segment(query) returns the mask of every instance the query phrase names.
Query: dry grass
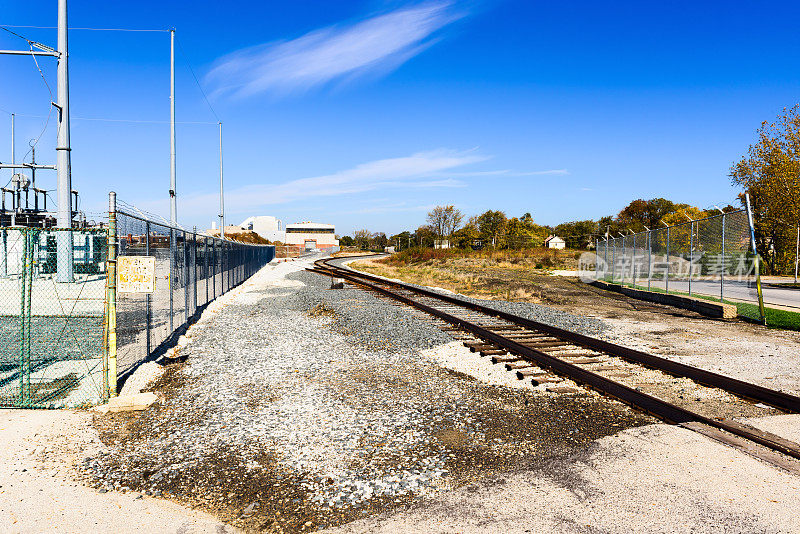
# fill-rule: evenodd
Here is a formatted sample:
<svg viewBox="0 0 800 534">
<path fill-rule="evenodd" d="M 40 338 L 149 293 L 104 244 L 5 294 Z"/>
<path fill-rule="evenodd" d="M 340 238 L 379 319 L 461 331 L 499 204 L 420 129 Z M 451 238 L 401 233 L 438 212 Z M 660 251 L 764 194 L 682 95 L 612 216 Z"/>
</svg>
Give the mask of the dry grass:
<svg viewBox="0 0 800 534">
<path fill-rule="evenodd" d="M 479 298 L 552 304 L 560 303 L 556 292 L 543 290 L 542 278 L 554 278 L 547 274 L 554 269 L 575 269 L 581 252 L 572 250 L 554 250 L 537 248 L 522 250 L 499 250 L 479 251 L 452 249 L 446 250 L 422 249 L 410 249 L 380 260 L 365 260 L 350 264 L 353 268 L 381 276 L 399 279 L 417 284 L 444 288 L 459 293 Z"/>
<path fill-rule="evenodd" d="M 394 266 L 421 265 L 432 265 L 448 263 L 457 263 L 461 260 L 464 264 L 472 264 L 484 267 L 518 268 L 543 270 L 564 269 L 577 269 L 578 261 L 583 251 L 566 249 L 560 250 L 538 247 L 533 248 L 514 250 L 505 250 L 487 249 L 483 250 L 459 249 L 450 249 L 410 248 L 387 258 L 382 262 Z"/>
</svg>

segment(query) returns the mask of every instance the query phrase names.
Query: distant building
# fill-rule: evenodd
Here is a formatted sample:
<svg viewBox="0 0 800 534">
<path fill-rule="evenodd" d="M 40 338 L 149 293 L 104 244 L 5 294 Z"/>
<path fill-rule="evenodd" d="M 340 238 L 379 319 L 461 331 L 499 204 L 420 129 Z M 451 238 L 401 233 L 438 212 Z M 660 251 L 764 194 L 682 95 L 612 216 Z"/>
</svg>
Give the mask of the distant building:
<svg viewBox="0 0 800 534">
<path fill-rule="evenodd" d="M 396 251 L 396 247 L 394 246 L 388 246 L 384 247 L 384 252 L 387 253 L 395 253 Z"/>
<path fill-rule="evenodd" d="M 551 235 L 545 240 L 544 245 L 545 247 L 553 249 L 565 249 L 565 241 L 561 238 L 555 235 Z"/>
<path fill-rule="evenodd" d="M 434 241 L 434 248 L 437 249 L 449 249 L 451 245 L 450 246 L 450 241 L 446 239 L 437 239 L 435 240 Z"/>
<path fill-rule="evenodd" d="M 253 231 L 262 237 L 272 242 L 278 241 L 285 242 L 285 230 L 283 227 L 282 221 L 272 216 L 254 216 L 246 219 L 239 225 L 244 229 Z"/>
<path fill-rule="evenodd" d="M 285 239 L 284 243 L 289 246 L 306 250 L 324 250 L 339 247 L 339 241 L 336 237 L 335 232 L 335 226 L 330 224 L 316 223 L 308 221 L 304 222 L 286 225 L 285 230 Z"/>
</svg>

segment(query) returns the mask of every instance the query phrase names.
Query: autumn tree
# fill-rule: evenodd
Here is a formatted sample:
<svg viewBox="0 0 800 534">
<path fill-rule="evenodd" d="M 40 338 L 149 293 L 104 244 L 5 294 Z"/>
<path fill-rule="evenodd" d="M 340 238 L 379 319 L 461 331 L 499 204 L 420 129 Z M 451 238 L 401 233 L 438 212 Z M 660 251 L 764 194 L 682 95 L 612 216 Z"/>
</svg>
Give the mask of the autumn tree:
<svg viewBox="0 0 800 534">
<path fill-rule="evenodd" d="M 661 220 L 667 215 L 678 210 L 681 205 L 677 205 L 671 201 L 663 198 L 656 198 L 648 200 L 638 199 L 633 201 L 618 214 L 617 219 L 619 225 L 634 232 L 639 232 L 645 230 L 645 227 L 652 229 L 659 226 Z"/>
<path fill-rule="evenodd" d="M 438 238 L 446 238 L 452 235 L 454 231 L 458 229 L 463 219 L 463 213 L 452 205 L 446 206 L 437 206 L 427 214 L 427 220 L 428 224 Z"/>
<path fill-rule="evenodd" d="M 501 211 L 488 210 L 477 217 L 476 224 L 482 238 L 493 246 L 502 246 L 504 239 L 508 220 L 505 213 Z"/>
<path fill-rule="evenodd" d="M 758 250 L 772 274 L 790 270 L 794 254 L 794 234 L 800 223 L 800 104 L 785 110 L 774 123 L 763 122 L 758 131 L 758 141 L 749 147 L 747 155 L 732 166 L 730 174 L 733 183 L 741 187 L 750 195 Z"/>
</svg>

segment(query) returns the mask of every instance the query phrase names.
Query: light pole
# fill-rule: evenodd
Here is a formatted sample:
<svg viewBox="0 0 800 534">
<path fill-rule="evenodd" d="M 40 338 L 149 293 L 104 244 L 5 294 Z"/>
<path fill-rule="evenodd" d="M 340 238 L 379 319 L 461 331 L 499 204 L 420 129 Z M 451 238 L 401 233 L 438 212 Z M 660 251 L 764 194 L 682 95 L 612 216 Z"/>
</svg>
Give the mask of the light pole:
<svg viewBox="0 0 800 534">
<path fill-rule="evenodd" d="M 68 45 L 67 30 L 68 26 L 67 7 L 67 0 L 58 0 L 57 33 L 57 49 L 28 40 L 30 50 L 0 50 L 0 55 L 48 56 L 57 58 L 57 102 L 51 104 L 58 109 L 57 132 L 57 165 L 41 165 L 20 163 L 0 164 L 0 168 L 28 168 L 53 169 L 57 170 L 57 197 L 58 201 L 57 224 L 62 230 L 58 232 L 56 241 L 58 249 L 57 260 L 57 282 L 73 282 L 72 220 L 71 191 L 69 97 L 68 62 Z"/>
<path fill-rule="evenodd" d="M 56 149 L 57 153 L 57 178 L 58 202 L 57 225 L 63 230 L 57 233 L 57 278 L 59 282 L 73 282 L 73 253 L 71 185 L 71 162 L 68 67 L 67 0 L 59 0 L 58 7 L 58 31 L 57 105 L 59 116 L 57 132 L 58 136 Z"/>
<path fill-rule="evenodd" d="M 170 221 L 174 227 L 177 223 L 176 186 L 176 145 L 175 122 L 175 32 L 174 28 L 170 30 L 170 192 Z"/>
<path fill-rule="evenodd" d="M 224 204 L 223 179 L 223 155 L 222 132 L 222 122 L 219 120 L 219 154 L 220 176 L 220 211 L 219 215 L 220 221 L 220 235 L 223 240 L 225 237 Z"/>
</svg>

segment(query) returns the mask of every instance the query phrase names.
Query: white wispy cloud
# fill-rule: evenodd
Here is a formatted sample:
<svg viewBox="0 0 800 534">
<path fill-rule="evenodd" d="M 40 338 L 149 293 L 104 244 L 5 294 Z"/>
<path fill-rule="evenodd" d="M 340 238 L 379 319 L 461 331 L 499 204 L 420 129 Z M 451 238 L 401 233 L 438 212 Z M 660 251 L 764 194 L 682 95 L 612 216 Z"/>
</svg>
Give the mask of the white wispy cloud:
<svg viewBox="0 0 800 534">
<path fill-rule="evenodd" d="M 487 160 L 487 156 L 478 155 L 473 151 L 438 150 L 417 153 L 409 156 L 376 160 L 331 174 L 294 180 L 280 184 L 254 184 L 227 191 L 225 195 L 226 211 L 232 214 L 246 213 L 251 214 L 266 206 L 283 204 L 315 198 L 334 197 L 371 191 L 379 189 L 404 188 L 463 187 L 465 183 L 454 179 L 442 179 L 436 176 L 440 173 Z M 218 201 L 217 192 L 183 197 L 179 199 L 180 219 L 206 216 L 215 212 Z M 160 201 L 152 203 L 139 203 L 144 209 L 161 213 L 167 207 Z"/>
<path fill-rule="evenodd" d="M 391 71 L 435 42 L 436 31 L 463 16 L 454 10 L 452 1 L 432 1 L 408 6 L 349 25 L 335 26 L 316 30 L 293 40 L 267 43 L 235 51 L 220 58 L 206 76 L 206 81 L 213 87 L 215 95 L 228 94 L 237 97 L 244 97 L 266 92 L 283 94 L 298 90 L 304 90 L 340 79 L 354 77 L 370 73 Z"/>
<path fill-rule="evenodd" d="M 499 175 L 504 176 L 517 177 L 528 176 L 551 175 L 569 175 L 569 171 L 566 169 L 558 169 L 535 171 L 517 171 L 509 169 L 504 169 L 500 170 L 479 171 L 467 172 L 448 173 L 449 176 L 464 177 L 497 176 Z"/>
</svg>

